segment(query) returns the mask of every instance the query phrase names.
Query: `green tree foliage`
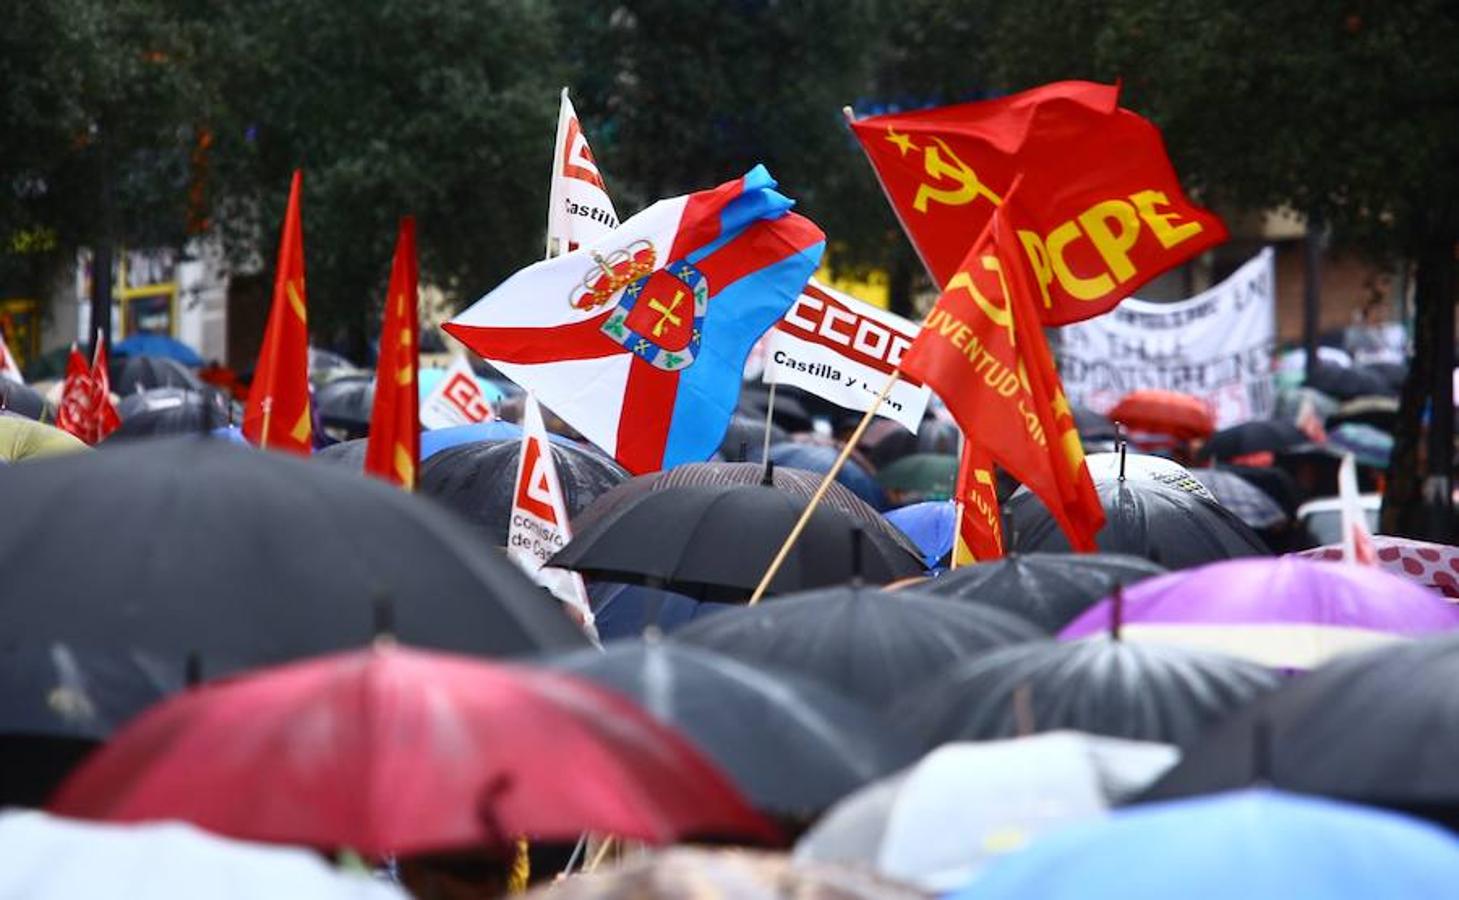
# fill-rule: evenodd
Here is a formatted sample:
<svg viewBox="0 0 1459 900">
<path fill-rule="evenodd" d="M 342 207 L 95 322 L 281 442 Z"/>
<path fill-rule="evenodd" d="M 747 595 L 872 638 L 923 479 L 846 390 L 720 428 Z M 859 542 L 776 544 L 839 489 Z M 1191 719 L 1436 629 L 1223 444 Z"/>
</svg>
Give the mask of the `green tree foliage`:
<svg viewBox="0 0 1459 900">
<path fill-rule="evenodd" d="M 74 248 L 98 242 L 177 243 L 183 236 L 191 131 L 185 112 L 197 99 L 192 56 L 186 30 L 165 5 L 147 0 L 50 0 L 40 3 L 10 3 L 0 33 L 0 194 L 0 289 L 39 294 L 56 271 L 74 258 Z"/>
<path fill-rule="evenodd" d="M 210 24 L 208 54 L 217 64 L 217 88 L 206 118 L 216 135 L 212 164 L 215 220 L 229 228 L 231 243 L 271 261 L 292 168 L 304 168 L 303 214 L 312 329 L 321 341 L 344 339 L 358 352 L 372 333 L 373 313 L 380 308 L 398 217 L 409 212 L 417 216 L 423 278 L 469 300 L 540 255 L 560 69 L 555 61 L 560 42 L 547 4 L 530 0 L 365 0 L 350 4 L 272 0 L 232 3 L 205 2 L 194 16 Z"/>
</svg>

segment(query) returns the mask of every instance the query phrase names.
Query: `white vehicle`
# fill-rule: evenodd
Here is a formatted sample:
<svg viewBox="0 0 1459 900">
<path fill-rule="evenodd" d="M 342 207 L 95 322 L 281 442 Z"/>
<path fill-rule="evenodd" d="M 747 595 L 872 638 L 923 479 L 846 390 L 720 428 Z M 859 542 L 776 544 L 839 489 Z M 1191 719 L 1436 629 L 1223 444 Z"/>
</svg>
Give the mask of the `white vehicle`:
<svg viewBox="0 0 1459 900">
<path fill-rule="evenodd" d="M 1304 503 L 1297 509 L 1296 516 L 1299 525 L 1306 528 L 1318 547 L 1342 543 L 1341 503 L 1338 497 L 1329 497 Z M 1381 499 L 1381 494 L 1359 494 L 1359 501 L 1370 533 L 1377 534 Z"/>
</svg>

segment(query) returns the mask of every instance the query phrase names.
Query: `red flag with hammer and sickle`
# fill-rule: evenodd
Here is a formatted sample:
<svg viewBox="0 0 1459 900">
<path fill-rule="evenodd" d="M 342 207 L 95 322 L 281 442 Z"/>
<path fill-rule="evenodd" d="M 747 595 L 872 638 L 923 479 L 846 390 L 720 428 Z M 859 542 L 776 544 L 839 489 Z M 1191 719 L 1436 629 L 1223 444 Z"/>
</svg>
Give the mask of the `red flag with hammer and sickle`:
<svg viewBox="0 0 1459 900">
<path fill-rule="evenodd" d="M 904 228 L 937 284 L 945 287 L 1016 181 L 1029 214 L 1020 217 L 1017 248 L 1027 257 L 1038 293 L 1037 310 L 1043 325 L 1068 324 L 1106 312 L 1152 278 L 1225 240 L 1227 234 L 1219 219 L 1185 198 L 1157 128 L 1141 117 L 1117 106 L 1117 87 L 1082 82 L 1059 82 L 996 100 L 862 119 L 852 124 Z"/>
<path fill-rule="evenodd" d="M 401 220 L 388 288 L 379 352 L 372 413 L 364 470 L 411 491 L 415 487 L 419 462 L 419 398 L 417 382 L 419 333 L 417 288 L 418 276 L 414 220 L 408 216 Z"/>
<path fill-rule="evenodd" d="M 244 436 L 256 446 L 307 455 L 312 452 L 312 430 L 308 373 L 308 341 L 304 261 L 300 204 L 302 173 L 296 169 L 293 175 L 279 249 L 271 312 L 257 361 L 242 425 Z"/>
</svg>

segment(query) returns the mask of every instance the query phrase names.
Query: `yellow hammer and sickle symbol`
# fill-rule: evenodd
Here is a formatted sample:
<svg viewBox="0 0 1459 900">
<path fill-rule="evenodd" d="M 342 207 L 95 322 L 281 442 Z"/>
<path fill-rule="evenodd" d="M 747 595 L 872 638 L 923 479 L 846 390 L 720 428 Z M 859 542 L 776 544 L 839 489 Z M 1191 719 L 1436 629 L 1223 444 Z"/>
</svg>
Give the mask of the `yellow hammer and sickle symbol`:
<svg viewBox="0 0 1459 900">
<path fill-rule="evenodd" d="M 934 180 L 950 179 L 956 183 L 955 187 L 943 189 L 925 183 L 920 185 L 914 199 L 914 208 L 920 212 L 926 212 L 929 200 L 951 206 L 964 205 L 971 202 L 981 195 L 985 197 L 995 205 L 1001 205 L 1001 198 L 980 181 L 975 171 L 965 163 L 939 138 L 933 138 L 935 145 L 929 144 L 924 147 L 924 170 Z"/>
<path fill-rule="evenodd" d="M 681 317 L 674 314 L 683 301 L 683 291 L 676 291 L 675 296 L 667 308 L 658 300 L 650 300 L 648 304 L 651 309 L 661 314 L 659 319 L 653 328 L 652 333 L 654 337 L 661 337 L 667 325 L 679 326 L 682 322 Z"/>
<path fill-rule="evenodd" d="M 1015 345 L 1013 319 L 1009 302 L 1007 286 L 998 259 L 994 256 L 989 255 L 981 257 L 981 263 L 985 269 L 996 274 L 1003 294 L 1004 304 L 1000 306 L 992 302 L 980 292 L 969 273 L 965 271 L 959 271 L 948 281 L 947 290 L 962 288 L 969 293 L 975 303 L 993 323 L 1007 331 L 1010 344 Z"/>
</svg>

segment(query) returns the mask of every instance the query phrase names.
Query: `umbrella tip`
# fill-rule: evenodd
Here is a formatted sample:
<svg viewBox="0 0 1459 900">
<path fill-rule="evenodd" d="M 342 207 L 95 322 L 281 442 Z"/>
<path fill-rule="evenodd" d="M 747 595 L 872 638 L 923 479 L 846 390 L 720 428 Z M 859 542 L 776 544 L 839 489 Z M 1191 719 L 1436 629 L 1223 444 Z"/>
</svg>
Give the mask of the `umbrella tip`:
<svg viewBox="0 0 1459 900">
<path fill-rule="evenodd" d="M 382 591 L 375 598 L 373 602 L 372 644 L 377 647 L 387 647 L 395 645 L 395 615 L 392 601 L 386 593 Z"/>
<path fill-rule="evenodd" d="M 763 467 L 762 475 L 760 483 L 763 486 L 774 487 L 774 464 L 767 454 Z"/>
<path fill-rule="evenodd" d="M 853 523 L 851 529 L 851 585 L 855 588 L 861 587 L 863 583 L 863 542 L 864 532 L 860 523 Z"/>
<path fill-rule="evenodd" d="M 1035 733 L 1036 727 L 1033 710 L 1032 695 L 1032 686 L 1027 683 L 1021 683 L 1014 691 L 1011 698 L 1012 703 L 1016 737 L 1027 737 Z"/>
<path fill-rule="evenodd" d="M 1273 741 L 1270 721 L 1264 716 L 1258 716 L 1253 726 L 1252 739 L 1252 784 L 1258 786 L 1268 786 L 1273 784 L 1272 769 L 1272 761 Z"/>
<path fill-rule="evenodd" d="M 1110 620 L 1110 638 L 1117 642 L 1122 640 L 1122 633 L 1124 608 L 1123 587 L 1119 584 L 1115 584 L 1111 605 Z"/>
<path fill-rule="evenodd" d="M 1120 430 L 1120 426 L 1116 426 L 1119 454 L 1119 459 L 1118 480 L 1122 482 L 1126 479 L 1126 470 L 1127 442 Z"/>
</svg>

